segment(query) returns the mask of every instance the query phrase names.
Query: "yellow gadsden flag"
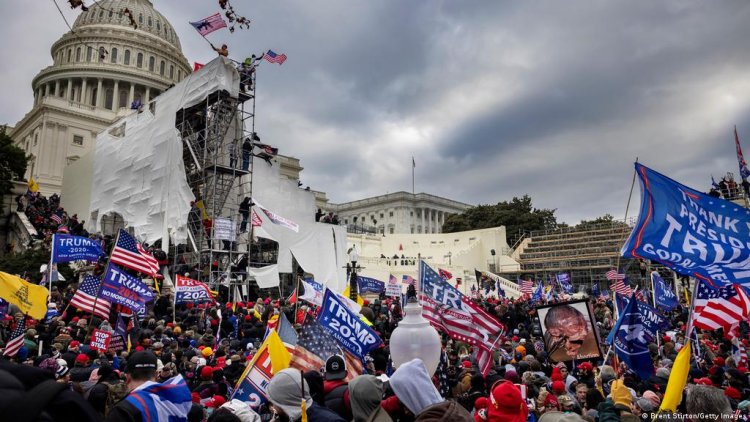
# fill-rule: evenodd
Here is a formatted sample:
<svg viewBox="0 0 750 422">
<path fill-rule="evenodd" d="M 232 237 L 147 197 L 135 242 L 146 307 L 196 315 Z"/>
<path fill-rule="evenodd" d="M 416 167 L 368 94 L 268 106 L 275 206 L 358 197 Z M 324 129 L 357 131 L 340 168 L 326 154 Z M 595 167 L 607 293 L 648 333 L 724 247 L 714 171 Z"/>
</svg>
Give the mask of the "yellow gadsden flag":
<svg viewBox="0 0 750 422">
<path fill-rule="evenodd" d="M 0 298 L 1 298 L 20 308 L 21 312 L 39 320 L 43 319 L 47 311 L 47 300 L 49 292 L 47 288 L 37 285 L 29 283 L 19 277 L 4 272 L 0 272 Z"/>
<path fill-rule="evenodd" d="M 691 344 L 689 340 L 679 352 L 672 367 L 663 400 L 660 407 L 660 411 L 675 412 L 682 399 L 682 394 L 686 384 L 690 368 L 691 348 Z"/>
<path fill-rule="evenodd" d="M 28 183 L 28 190 L 33 193 L 34 193 L 38 192 L 39 188 L 38 184 L 35 182 L 33 178 L 29 178 Z"/>
</svg>

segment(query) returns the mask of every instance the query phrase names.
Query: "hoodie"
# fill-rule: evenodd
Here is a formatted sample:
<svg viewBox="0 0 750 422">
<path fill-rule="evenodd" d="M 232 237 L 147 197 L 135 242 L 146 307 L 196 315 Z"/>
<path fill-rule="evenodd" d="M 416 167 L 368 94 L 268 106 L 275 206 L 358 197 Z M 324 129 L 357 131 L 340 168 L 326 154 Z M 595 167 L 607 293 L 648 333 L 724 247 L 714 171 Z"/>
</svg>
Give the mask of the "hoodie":
<svg viewBox="0 0 750 422">
<path fill-rule="evenodd" d="M 272 404 L 282 409 L 292 422 L 300 419 L 302 415 L 301 408 L 301 403 L 304 398 L 306 405 L 308 422 L 344 422 L 344 420 L 330 410 L 313 402 L 307 383 L 303 378 L 302 372 L 296 369 L 288 368 L 275 374 L 271 380 L 267 388 L 268 397 Z"/>
<path fill-rule="evenodd" d="M 418 415 L 423 410 L 428 407 L 444 401 L 435 387 L 421 359 L 418 358 L 401 365 L 396 371 L 390 379 L 390 385 L 398 398 L 414 415 Z"/>
<path fill-rule="evenodd" d="M 362 375 L 353 379 L 349 384 L 349 394 L 353 417 L 354 422 L 369 422 L 374 413 L 379 411 L 384 415 L 378 415 L 378 418 L 373 420 L 392 420 L 385 411 L 381 409 L 380 405 L 383 394 L 383 383 L 376 377 L 372 375 Z"/>
</svg>

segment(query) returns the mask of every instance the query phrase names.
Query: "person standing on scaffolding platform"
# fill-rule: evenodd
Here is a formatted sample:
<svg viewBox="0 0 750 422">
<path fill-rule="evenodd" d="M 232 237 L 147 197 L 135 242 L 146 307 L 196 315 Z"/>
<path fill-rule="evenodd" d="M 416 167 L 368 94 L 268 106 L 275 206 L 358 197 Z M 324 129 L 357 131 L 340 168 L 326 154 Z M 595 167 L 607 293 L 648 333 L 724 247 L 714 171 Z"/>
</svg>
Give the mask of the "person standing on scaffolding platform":
<svg viewBox="0 0 750 422">
<path fill-rule="evenodd" d="M 221 48 L 217 48 L 212 43 L 211 46 L 218 54 L 219 55 L 224 57 L 228 57 L 228 48 L 226 44 L 222 44 Z"/>
<path fill-rule="evenodd" d="M 253 81 L 253 77 L 257 64 L 262 58 L 262 53 L 260 57 L 258 57 L 254 54 L 250 57 L 245 59 L 241 65 L 237 69 L 240 75 L 240 88 L 243 93 L 254 90 Z"/>
</svg>

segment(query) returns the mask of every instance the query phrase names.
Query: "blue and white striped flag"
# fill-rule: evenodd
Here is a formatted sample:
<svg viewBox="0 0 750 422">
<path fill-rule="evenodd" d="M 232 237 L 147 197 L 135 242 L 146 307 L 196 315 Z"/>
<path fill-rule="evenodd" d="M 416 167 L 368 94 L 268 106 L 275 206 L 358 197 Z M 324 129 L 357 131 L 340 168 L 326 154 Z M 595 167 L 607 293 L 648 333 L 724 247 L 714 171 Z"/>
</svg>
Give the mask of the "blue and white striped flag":
<svg viewBox="0 0 750 422">
<path fill-rule="evenodd" d="M 178 375 L 162 383 L 150 382 L 146 382 L 128 395 L 125 400 L 135 407 L 141 413 L 143 422 L 159 422 L 163 421 L 176 422 L 187 421 L 187 415 L 192 405 L 191 393 L 182 375 Z"/>
</svg>

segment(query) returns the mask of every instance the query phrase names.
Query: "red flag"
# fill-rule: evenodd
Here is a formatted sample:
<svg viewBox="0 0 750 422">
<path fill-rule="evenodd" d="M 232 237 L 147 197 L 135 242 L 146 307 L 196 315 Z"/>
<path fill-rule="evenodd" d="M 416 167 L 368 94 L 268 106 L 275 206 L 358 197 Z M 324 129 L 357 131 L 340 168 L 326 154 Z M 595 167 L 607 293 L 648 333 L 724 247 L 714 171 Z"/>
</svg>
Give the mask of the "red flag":
<svg viewBox="0 0 750 422">
<path fill-rule="evenodd" d="M 452 274 L 448 271 L 440 268 L 438 268 L 438 270 L 440 277 L 446 280 L 453 278 Z"/>
<path fill-rule="evenodd" d="M 297 290 L 295 289 L 291 295 L 286 299 L 286 302 L 289 304 L 295 304 L 297 301 Z"/>
<path fill-rule="evenodd" d="M 199 70 L 200 69 L 205 65 L 197 62 L 194 62 L 194 72 Z"/>
</svg>

